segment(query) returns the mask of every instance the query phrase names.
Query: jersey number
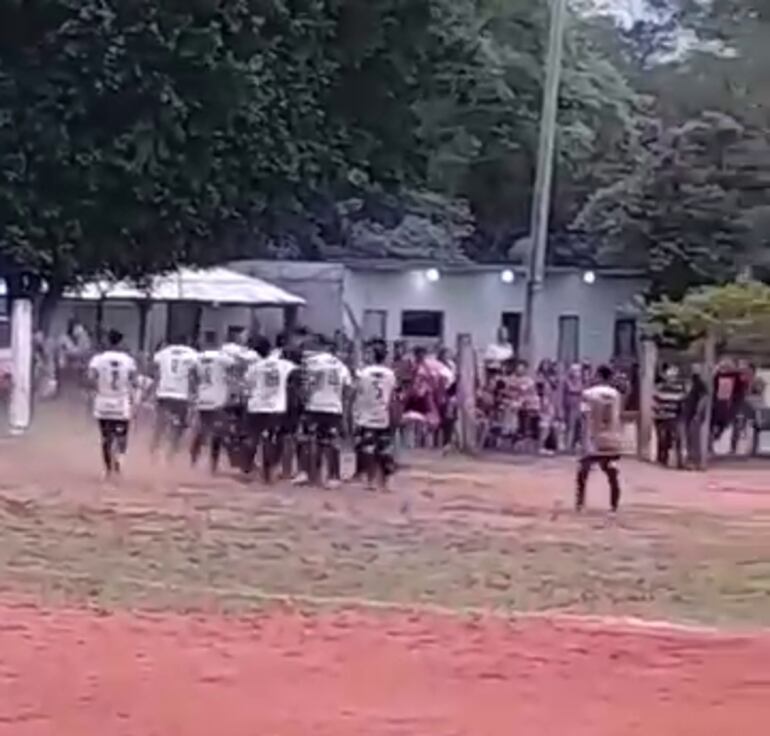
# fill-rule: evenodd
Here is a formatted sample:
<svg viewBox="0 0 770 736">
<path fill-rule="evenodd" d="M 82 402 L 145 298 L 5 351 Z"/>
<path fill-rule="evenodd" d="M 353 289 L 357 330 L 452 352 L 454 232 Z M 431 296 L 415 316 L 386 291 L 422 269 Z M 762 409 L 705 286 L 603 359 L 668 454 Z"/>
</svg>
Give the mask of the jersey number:
<svg viewBox="0 0 770 736">
<path fill-rule="evenodd" d="M 269 389 L 276 389 L 280 384 L 280 375 L 278 371 L 272 370 L 274 371 L 268 371 L 265 375 L 265 386 Z"/>
</svg>

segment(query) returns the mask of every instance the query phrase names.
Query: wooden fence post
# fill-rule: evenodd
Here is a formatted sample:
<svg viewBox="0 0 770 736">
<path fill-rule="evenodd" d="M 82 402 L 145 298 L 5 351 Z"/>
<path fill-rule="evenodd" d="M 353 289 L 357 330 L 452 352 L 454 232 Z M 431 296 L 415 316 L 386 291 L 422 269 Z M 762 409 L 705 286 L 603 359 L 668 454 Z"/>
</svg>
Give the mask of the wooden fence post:
<svg viewBox="0 0 770 736">
<path fill-rule="evenodd" d="M 477 373 L 476 358 L 471 336 L 467 334 L 459 334 L 457 345 L 457 365 L 458 371 L 457 382 L 458 418 L 459 426 L 460 448 L 463 452 L 474 454 L 477 450 L 476 401 L 476 391 Z"/>
<path fill-rule="evenodd" d="M 657 359 L 658 351 L 656 342 L 651 339 L 644 339 L 641 344 L 642 354 L 640 377 L 639 417 L 637 454 L 640 459 L 648 461 L 654 460 L 653 453 L 653 425 L 655 381 L 657 366 Z"/>
<path fill-rule="evenodd" d="M 710 331 L 704 339 L 704 349 L 703 378 L 706 388 L 706 402 L 700 437 L 700 470 L 707 471 L 712 452 L 711 422 L 714 399 L 714 383 L 716 367 L 716 336 Z"/>
</svg>

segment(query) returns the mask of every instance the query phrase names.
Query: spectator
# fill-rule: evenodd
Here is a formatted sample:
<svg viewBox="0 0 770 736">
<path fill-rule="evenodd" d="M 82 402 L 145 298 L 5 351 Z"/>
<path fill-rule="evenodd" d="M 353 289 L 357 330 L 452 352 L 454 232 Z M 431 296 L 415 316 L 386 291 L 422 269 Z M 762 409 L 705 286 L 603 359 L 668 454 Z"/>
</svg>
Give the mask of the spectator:
<svg viewBox="0 0 770 736">
<path fill-rule="evenodd" d="M 529 372 L 529 364 L 523 360 L 519 360 L 516 366 L 515 372 L 511 379 L 511 396 L 517 411 L 517 441 L 523 441 L 525 447 L 534 453 L 538 449 L 540 437 L 540 416 L 541 402 L 537 390 L 536 382 Z"/>
<path fill-rule="evenodd" d="M 679 369 L 675 366 L 668 366 L 665 370 L 661 379 L 656 386 L 654 398 L 654 417 L 658 441 L 657 458 L 658 463 L 663 466 L 668 466 L 671 449 L 675 450 L 678 468 L 684 468 L 682 433 L 682 405 L 685 398 L 685 388 L 680 375 Z"/>
<path fill-rule="evenodd" d="M 701 375 L 699 366 L 694 366 L 687 390 L 682 403 L 681 414 L 685 431 L 686 443 L 686 466 L 692 469 L 700 468 L 703 461 L 703 451 L 701 430 L 706 417 L 708 393 L 707 386 Z"/>
<path fill-rule="evenodd" d="M 567 452 L 573 453 L 581 442 L 582 434 L 582 417 L 581 404 L 583 392 L 587 387 L 584 381 L 583 367 L 576 363 L 569 367 L 564 381 L 561 394 L 562 414 L 565 426 L 565 438 Z"/>
</svg>

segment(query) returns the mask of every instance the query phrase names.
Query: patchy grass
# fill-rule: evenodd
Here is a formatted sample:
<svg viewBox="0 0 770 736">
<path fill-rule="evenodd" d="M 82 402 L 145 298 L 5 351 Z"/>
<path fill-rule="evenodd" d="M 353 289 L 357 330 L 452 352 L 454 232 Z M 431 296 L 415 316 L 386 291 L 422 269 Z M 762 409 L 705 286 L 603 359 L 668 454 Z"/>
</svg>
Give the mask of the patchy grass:
<svg viewBox="0 0 770 736">
<path fill-rule="evenodd" d="M 55 494 L 37 479 L 34 491 L 20 485 L 6 485 L 0 521 L 0 585 L 7 594 L 29 594 L 46 599 L 86 602 L 107 607 L 250 608 L 273 596 L 362 599 L 403 604 L 434 604 L 452 608 L 497 608 L 506 611 L 551 611 L 627 615 L 734 625 L 770 623 L 770 515 L 761 509 L 746 513 L 706 513 L 701 509 L 662 502 L 658 490 L 640 486 L 637 501 L 613 521 L 599 510 L 579 518 L 552 496 L 538 496 L 537 483 L 567 485 L 571 468 L 556 467 L 544 481 L 536 466 L 512 468 L 428 461 L 400 479 L 405 495 L 374 497 L 353 489 L 337 494 L 281 488 L 269 491 L 247 488 L 228 480 L 207 483 L 198 476 L 185 485 L 164 481 L 149 485 L 131 484 L 99 494 L 92 483 L 84 493 L 75 479 L 58 479 Z"/>
</svg>

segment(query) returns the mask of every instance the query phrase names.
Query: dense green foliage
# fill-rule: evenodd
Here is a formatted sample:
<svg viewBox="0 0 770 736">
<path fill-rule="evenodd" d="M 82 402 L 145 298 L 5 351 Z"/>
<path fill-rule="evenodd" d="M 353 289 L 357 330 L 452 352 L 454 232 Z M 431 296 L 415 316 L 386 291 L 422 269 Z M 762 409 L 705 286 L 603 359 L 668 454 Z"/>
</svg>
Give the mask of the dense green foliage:
<svg viewBox="0 0 770 736">
<path fill-rule="evenodd" d="M 758 338 L 766 350 L 768 343 L 768 326 L 770 322 L 770 287 L 760 282 L 746 281 L 694 289 L 680 300 L 676 301 L 665 297 L 648 305 L 646 331 L 653 336 L 677 339 L 687 342 L 710 335 L 723 344 L 735 338 L 749 339 Z"/>
<path fill-rule="evenodd" d="M 97 274 L 141 278 L 179 263 L 209 263 L 239 255 L 321 258 L 352 254 L 502 260 L 528 231 L 549 18 L 547 3 L 515 0 L 0 0 L 0 250 L 36 270 L 57 290 Z M 651 270 L 654 293 L 678 293 L 689 285 L 728 279 L 745 265 L 762 265 L 767 248 L 770 98 L 768 12 L 760 1 L 648 0 L 653 11 L 628 27 L 593 13 L 587 0 L 570 10 L 560 108 L 553 230 L 578 227 L 583 256 L 604 263 L 636 264 Z"/>
<path fill-rule="evenodd" d="M 761 276 L 768 257 L 770 212 L 770 89 L 766 72 L 770 58 L 770 15 L 760 2 L 717 0 L 706 4 L 689 0 L 654 0 L 656 12 L 634 24 L 616 39 L 614 58 L 637 89 L 648 97 L 646 144 L 639 152 L 636 170 L 591 196 L 574 224 L 597 237 L 601 258 L 619 257 L 648 269 L 653 279 L 653 294 L 682 295 L 689 286 L 727 281 L 748 266 Z"/>
</svg>

